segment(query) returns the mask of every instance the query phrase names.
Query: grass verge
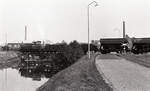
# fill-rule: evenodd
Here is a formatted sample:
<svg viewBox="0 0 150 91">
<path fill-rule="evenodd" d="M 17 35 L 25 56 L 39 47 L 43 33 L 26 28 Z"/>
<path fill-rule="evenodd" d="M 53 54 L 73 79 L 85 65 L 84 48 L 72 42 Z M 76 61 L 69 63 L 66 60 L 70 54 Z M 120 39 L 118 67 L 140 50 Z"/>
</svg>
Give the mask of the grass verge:
<svg viewBox="0 0 150 91">
<path fill-rule="evenodd" d="M 87 56 L 82 57 L 79 61 L 64 70 L 63 70 L 55 75 L 51 78 L 43 85 L 36 90 L 39 91 L 114 91 L 108 85 L 99 73 L 96 68 L 95 63 L 95 59 L 96 55 L 92 55 L 91 59 L 89 60 Z"/>
</svg>

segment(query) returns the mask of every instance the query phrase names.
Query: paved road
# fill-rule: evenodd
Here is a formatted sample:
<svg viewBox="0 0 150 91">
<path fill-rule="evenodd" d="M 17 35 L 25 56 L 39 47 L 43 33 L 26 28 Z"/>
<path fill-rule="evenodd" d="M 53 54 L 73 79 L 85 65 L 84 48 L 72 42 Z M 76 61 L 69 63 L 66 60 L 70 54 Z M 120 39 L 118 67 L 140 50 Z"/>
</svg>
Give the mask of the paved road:
<svg viewBox="0 0 150 91">
<path fill-rule="evenodd" d="M 115 89 L 115 90 L 120 91 L 150 91 L 150 69 L 139 65 L 126 60 L 122 58 L 120 58 L 114 55 L 101 55 L 96 58 L 96 63 L 97 69 L 98 69 L 100 73 L 104 73 L 104 76 L 112 83 Z"/>
</svg>

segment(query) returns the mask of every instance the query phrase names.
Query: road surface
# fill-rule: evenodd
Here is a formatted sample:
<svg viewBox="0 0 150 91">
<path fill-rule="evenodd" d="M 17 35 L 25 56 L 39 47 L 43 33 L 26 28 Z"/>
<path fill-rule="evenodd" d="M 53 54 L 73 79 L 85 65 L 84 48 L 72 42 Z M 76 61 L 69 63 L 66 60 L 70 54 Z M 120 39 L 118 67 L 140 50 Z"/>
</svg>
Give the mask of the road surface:
<svg viewBox="0 0 150 91">
<path fill-rule="evenodd" d="M 117 55 L 113 55 L 109 54 L 111 55 L 101 55 L 96 58 L 96 65 L 98 70 L 102 75 L 102 72 L 105 78 L 103 79 L 108 80 L 105 82 L 108 82 L 113 85 L 114 91 L 150 91 L 150 68 L 147 68 L 137 64 L 116 56 Z"/>
</svg>

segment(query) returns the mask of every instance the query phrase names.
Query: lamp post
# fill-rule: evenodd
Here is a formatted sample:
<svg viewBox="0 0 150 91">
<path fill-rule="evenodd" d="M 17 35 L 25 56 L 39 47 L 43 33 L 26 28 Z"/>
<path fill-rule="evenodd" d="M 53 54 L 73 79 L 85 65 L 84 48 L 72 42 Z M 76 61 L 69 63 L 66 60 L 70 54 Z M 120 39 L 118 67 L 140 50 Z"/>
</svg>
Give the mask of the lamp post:
<svg viewBox="0 0 150 91">
<path fill-rule="evenodd" d="M 89 13 L 90 7 L 92 4 L 96 4 L 94 5 L 95 7 L 99 5 L 98 4 L 96 1 L 92 1 L 94 2 L 89 3 L 87 8 L 87 12 L 88 24 L 88 56 L 90 60 L 90 30 L 89 32 L 90 28 L 90 26 L 89 26 L 90 24 L 89 21 L 90 23 L 89 19 L 90 21 L 89 16 L 90 11 Z"/>
</svg>

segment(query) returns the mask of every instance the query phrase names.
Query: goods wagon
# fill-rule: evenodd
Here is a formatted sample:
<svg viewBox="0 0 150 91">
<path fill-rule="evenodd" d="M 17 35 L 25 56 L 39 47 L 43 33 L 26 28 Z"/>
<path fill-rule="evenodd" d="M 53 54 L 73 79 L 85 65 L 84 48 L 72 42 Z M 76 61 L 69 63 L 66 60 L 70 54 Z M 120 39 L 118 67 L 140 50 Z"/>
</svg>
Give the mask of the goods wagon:
<svg viewBox="0 0 150 91">
<path fill-rule="evenodd" d="M 37 44 L 29 43 L 25 43 L 24 45 L 23 43 L 20 47 L 20 51 L 23 52 L 40 52 L 42 48 L 41 44 Z"/>
<path fill-rule="evenodd" d="M 127 43 L 128 43 L 127 39 L 123 38 L 104 38 L 100 39 L 100 44 L 101 44 L 100 48 L 100 52 L 103 54 L 110 53 L 111 52 L 115 52 L 120 53 L 124 51 L 127 51 L 128 50 Z"/>
<path fill-rule="evenodd" d="M 150 52 L 150 38 L 133 38 L 132 40 L 133 46 L 131 51 L 136 54 L 143 53 Z"/>
</svg>

